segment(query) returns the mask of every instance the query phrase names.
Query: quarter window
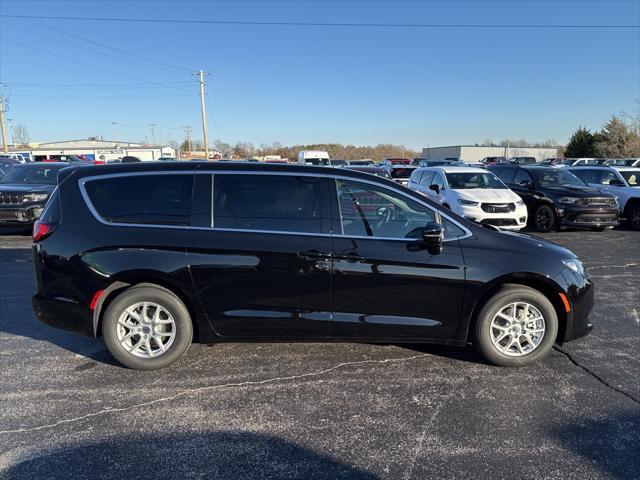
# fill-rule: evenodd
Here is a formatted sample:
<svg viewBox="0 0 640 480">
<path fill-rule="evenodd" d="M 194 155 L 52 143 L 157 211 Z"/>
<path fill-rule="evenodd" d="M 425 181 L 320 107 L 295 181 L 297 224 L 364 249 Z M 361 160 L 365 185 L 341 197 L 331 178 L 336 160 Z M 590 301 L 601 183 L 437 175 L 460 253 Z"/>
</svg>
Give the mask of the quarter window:
<svg viewBox="0 0 640 480">
<path fill-rule="evenodd" d="M 377 186 L 341 180 L 337 180 L 337 189 L 343 233 L 348 236 L 355 236 L 389 238 L 419 238 L 426 224 L 435 221 L 435 215 L 434 211 L 423 205 L 404 196 Z"/>
<path fill-rule="evenodd" d="M 101 217 L 109 222 L 120 223 L 170 225 L 189 225 L 191 210 L 191 198 L 194 175 L 190 174 L 170 174 L 162 175 L 146 174 L 106 178 L 87 181 L 85 185 L 85 189 L 94 208 Z"/>
<path fill-rule="evenodd" d="M 213 227 L 218 228 L 230 228 L 244 230 L 258 230 L 309 233 L 323 233 L 323 219 L 329 217 L 324 210 L 328 203 L 322 201 L 328 197 L 322 193 L 326 185 L 324 180 L 305 176 L 216 174 L 214 178 L 213 195 Z"/>
</svg>

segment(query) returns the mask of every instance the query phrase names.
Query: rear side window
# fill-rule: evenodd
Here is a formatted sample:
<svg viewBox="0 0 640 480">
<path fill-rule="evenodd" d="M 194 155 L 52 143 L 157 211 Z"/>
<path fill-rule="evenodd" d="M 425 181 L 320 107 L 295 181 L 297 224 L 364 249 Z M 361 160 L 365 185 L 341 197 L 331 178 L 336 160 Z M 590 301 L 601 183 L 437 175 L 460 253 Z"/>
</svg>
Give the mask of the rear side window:
<svg viewBox="0 0 640 480">
<path fill-rule="evenodd" d="M 213 227 L 247 230 L 276 231 L 300 233 L 323 233 L 323 219 L 329 219 L 328 211 L 329 200 L 326 192 L 327 184 L 325 180 L 311 177 L 287 175 L 250 175 L 216 174 L 213 181 Z"/>
<path fill-rule="evenodd" d="M 106 221 L 118 223 L 168 225 L 190 225 L 191 201 L 194 174 L 145 174 L 89 180 L 85 184 L 85 189 L 91 203 L 99 215 Z"/>
</svg>

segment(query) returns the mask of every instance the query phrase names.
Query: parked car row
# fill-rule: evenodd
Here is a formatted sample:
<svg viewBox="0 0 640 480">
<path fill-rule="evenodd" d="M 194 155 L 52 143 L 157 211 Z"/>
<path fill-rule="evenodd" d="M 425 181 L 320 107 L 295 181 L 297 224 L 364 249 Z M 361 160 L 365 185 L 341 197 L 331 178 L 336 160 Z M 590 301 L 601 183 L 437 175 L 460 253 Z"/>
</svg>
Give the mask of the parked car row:
<svg viewBox="0 0 640 480">
<path fill-rule="evenodd" d="M 622 222 L 632 229 L 640 229 L 640 168 L 624 167 L 583 167 L 557 168 L 550 166 L 501 163 L 485 168 L 449 166 L 417 168 L 412 172 L 407 186 L 439 204 L 470 220 L 502 229 L 520 230 L 530 223 L 539 231 L 546 232 L 564 227 L 602 230 L 614 228 Z"/>
</svg>

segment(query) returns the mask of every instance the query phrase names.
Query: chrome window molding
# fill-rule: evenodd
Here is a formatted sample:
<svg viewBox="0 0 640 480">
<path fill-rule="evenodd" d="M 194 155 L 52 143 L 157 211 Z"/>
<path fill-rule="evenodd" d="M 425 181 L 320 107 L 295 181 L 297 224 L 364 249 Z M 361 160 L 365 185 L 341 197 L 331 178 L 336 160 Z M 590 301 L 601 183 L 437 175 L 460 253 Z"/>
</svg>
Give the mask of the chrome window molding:
<svg viewBox="0 0 640 480">
<path fill-rule="evenodd" d="M 277 175 L 302 176 L 338 179 L 369 184 L 397 193 L 428 208 L 434 212 L 437 218 L 445 218 L 464 231 L 463 235 L 450 238 L 445 238 L 444 242 L 464 239 L 473 235 L 470 230 L 440 210 L 435 208 L 418 198 L 413 197 L 398 189 L 379 182 L 357 177 L 353 177 L 336 173 L 319 173 L 287 171 L 272 171 L 264 172 L 257 170 L 215 170 L 142 171 L 136 172 L 127 172 L 97 175 L 84 177 L 78 180 L 81 194 L 87 206 L 96 220 L 106 225 L 125 227 L 165 228 L 223 231 L 294 235 L 311 236 L 333 236 L 347 238 L 399 241 L 411 241 L 416 239 L 366 236 L 356 236 L 340 234 L 314 233 L 262 230 L 240 229 L 209 227 L 196 227 L 184 225 L 146 224 L 111 222 L 102 218 L 93 205 L 86 191 L 85 184 L 91 181 L 125 176 L 172 175 L 178 175 L 182 174 L 189 175 L 199 174 L 212 175 L 228 174 L 243 175 Z M 213 182 L 212 184 L 212 203 L 213 201 Z"/>
</svg>

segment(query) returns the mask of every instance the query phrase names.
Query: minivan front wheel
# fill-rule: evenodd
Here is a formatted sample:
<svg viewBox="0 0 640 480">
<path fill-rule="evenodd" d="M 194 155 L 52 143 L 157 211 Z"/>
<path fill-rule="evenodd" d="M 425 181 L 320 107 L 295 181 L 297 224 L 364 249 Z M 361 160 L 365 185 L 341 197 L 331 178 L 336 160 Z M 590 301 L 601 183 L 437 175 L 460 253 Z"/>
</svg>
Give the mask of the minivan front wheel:
<svg viewBox="0 0 640 480">
<path fill-rule="evenodd" d="M 541 232 L 549 232 L 555 229 L 557 224 L 557 217 L 553 209 L 550 205 L 540 205 L 536 210 L 534 216 L 534 223 L 537 230 Z"/>
<path fill-rule="evenodd" d="M 193 327 L 188 310 L 179 298 L 169 291 L 158 287 L 148 286 L 136 286 L 126 290 L 113 300 L 104 313 L 102 329 L 108 349 L 119 362 L 130 368 L 142 370 L 152 370 L 166 367 L 180 358 L 188 349 L 192 341 Z"/>
<path fill-rule="evenodd" d="M 485 304 L 478 316 L 473 333 L 474 346 L 484 359 L 498 366 L 524 366 L 535 362 L 547 355 L 552 348 L 556 338 L 558 329 L 558 319 L 555 309 L 547 297 L 533 288 L 519 285 L 504 285 Z"/>
</svg>

